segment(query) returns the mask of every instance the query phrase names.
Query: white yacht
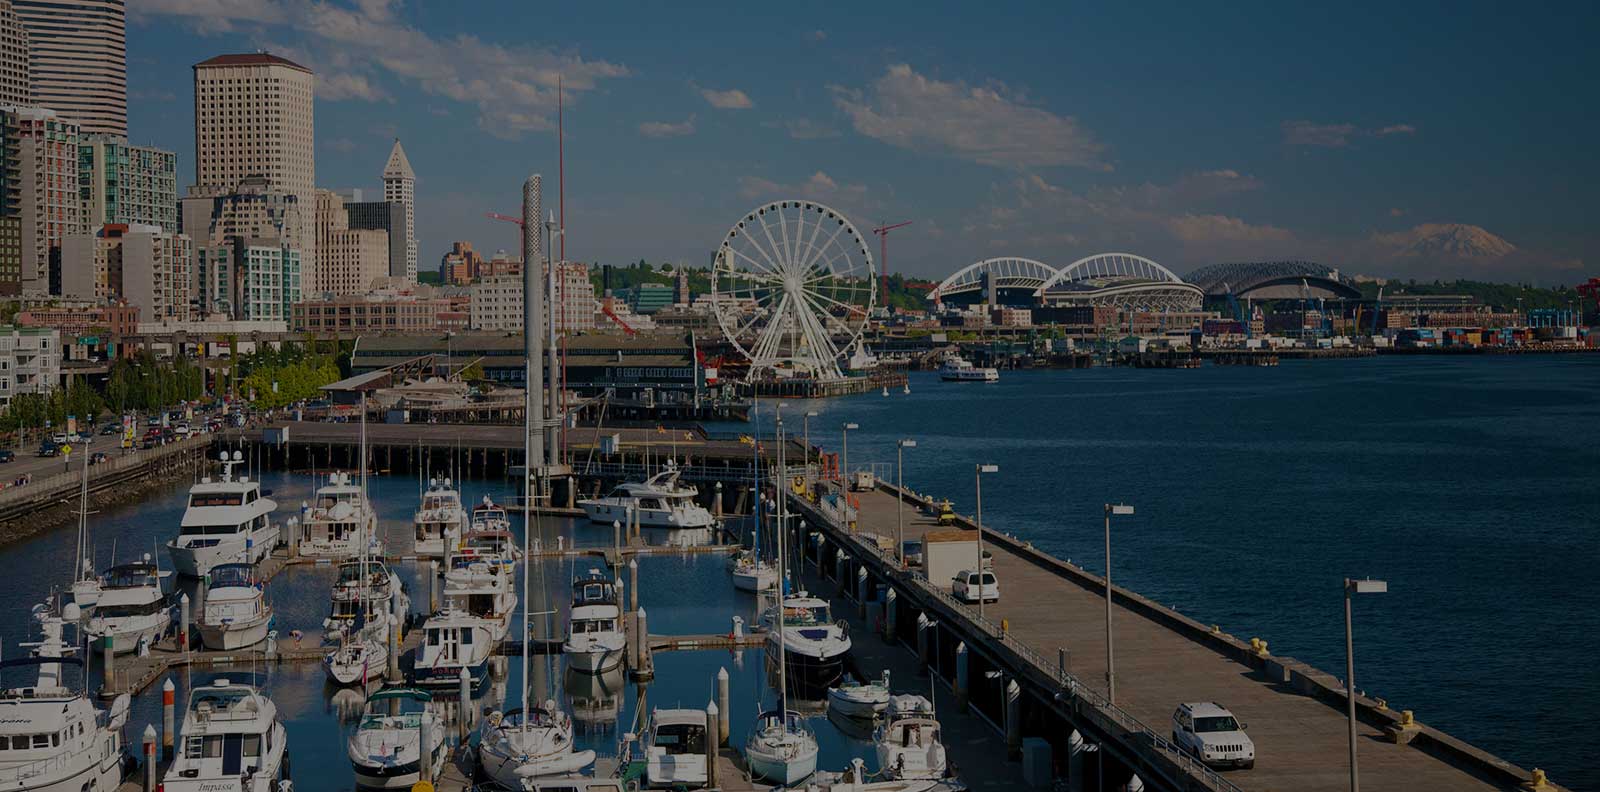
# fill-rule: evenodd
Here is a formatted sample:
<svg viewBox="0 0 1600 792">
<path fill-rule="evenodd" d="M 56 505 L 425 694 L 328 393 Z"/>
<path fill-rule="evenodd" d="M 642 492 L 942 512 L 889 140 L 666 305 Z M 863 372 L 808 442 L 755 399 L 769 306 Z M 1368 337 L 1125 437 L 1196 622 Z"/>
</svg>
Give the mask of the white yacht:
<svg viewBox="0 0 1600 792">
<path fill-rule="evenodd" d="M 447 555 L 452 544 L 466 527 L 467 517 L 461 501 L 460 494 L 454 487 L 451 478 L 430 479 L 427 489 L 422 496 L 420 506 L 414 516 L 414 553 L 419 556 L 441 558 Z"/>
<path fill-rule="evenodd" d="M 302 505 L 302 518 L 298 528 L 297 551 L 300 556 L 343 559 L 356 556 L 365 551 L 377 556 L 382 556 L 382 546 L 379 538 L 377 518 L 360 485 L 348 473 L 336 472 L 331 474 L 327 483 L 315 491 L 312 502 Z"/>
<path fill-rule="evenodd" d="M 778 577 L 776 568 L 750 551 L 742 551 L 731 560 L 730 571 L 734 587 L 740 591 L 755 592 L 776 590 Z"/>
<path fill-rule="evenodd" d="M 474 506 L 470 518 L 470 529 L 474 531 L 510 531 L 511 524 L 505 508 L 495 503 L 486 493 L 482 498 L 481 502 Z"/>
<path fill-rule="evenodd" d="M 478 765 L 489 779 L 503 787 L 520 790 L 528 779 L 576 774 L 594 763 L 596 753 L 591 750 L 575 751 L 571 718 L 557 708 L 554 701 L 546 701 L 545 705 L 531 710 L 514 709 L 504 713 L 494 712 L 479 725 Z"/>
<path fill-rule="evenodd" d="M 94 612 L 87 626 L 86 633 L 94 639 L 112 638 L 114 651 L 119 654 L 133 652 L 143 644 L 152 645 L 168 628 L 171 622 L 171 612 L 162 584 L 163 574 L 146 553 L 145 561 L 115 566 L 103 573 L 100 582 L 100 592 Z"/>
<path fill-rule="evenodd" d="M 707 528 L 715 523 L 709 511 L 693 501 L 698 494 L 697 488 L 679 482 L 680 471 L 670 460 L 665 469 L 641 483 L 631 482 L 621 484 L 605 497 L 580 500 L 578 504 L 592 521 L 606 523 L 626 520 L 631 507 L 641 526 L 661 528 Z"/>
<path fill-rule="evenodd" d="M 693 709 L 656 709 L 651 716 L 645 749 L 647 785 L 651 788 L 667 788 L 676 789 L 705 787 L 708 780 L 706 761 L 707 715 L 705 711 Z"/>
<path fill-rule="evenodd" d="M 428 707 L 433 697 L 425 691 L 409 688 L 390 688 L 379 691 L 367 699 L 365 711 L 356 729 L 347 740 L 347 753 L 354 769 L 357 786 L 362 789 L 412 789 L 419 781 L 437 782 L 446 762 L 445 725 L 441 718 Z M 421 771 L 422 729 L 424 721 L 428 722 L 430 778 L 423 779 Z"/>
<path fill-rule="evenodd" d="M 259 483 L 244 475 L 234 476 L 234 467 L 243 463 L 240 452 L 221 454 L 222 474 L 217 478 L 205 477 L 190 489 L 187 507 L 182 518 L 179 535 L 165 543 L 176 573 L 201 578 L 217 564 L 236 563 L 255 564 L 267 556 L 279 542 L 279 527 L 270 521 L 277 504 L 265 496 Z"/>
<path fill-rule="evenodd" d="M 863 719 L 872 719 L 887 710 L 890 698 L 889 671 L 885 670 L 879 680 L 875 682 L 863 683 L 848 674 L 839 686 L 828 688 L 828 706 L 830 711 L 847 717 Z"/>
<path fill-rule="evenodd" d="M 509 631 L 518 602 L 511 567 L 503 563 L 498 554 L 454 554 L 450 560 L 451 566 L 444 575 L 443 598 L 446 609 L 462 612 L 481 619 L 489 632 L 491 642 L 498 643 L 504 640 Z"/>
<path fill-rule="evenodd" d="M 252 686 L 231 682 L 225 678 L 192 689 L 184 714 L 177 754 L 162 780 L 162 792 L 214 792 L 219 789 L 234 792 L 288 792 L 287 734 L 274 703 Z"/>
<path fill-rule="evenodd" d="M 846 622 L 832 620 L 829 603 L 801 591 L 785 597 L 782 602 L 782 625 L 778 629 L 773 613 L 768 613 L 768 622 L 775 628 L 768 631 L 767 644 L 769 660 L 777 655 L 781 636 L 783 647 L 782 655 L 789 687 L 804 698 L 821 699 L 829 688 L 837 686 L 842 678 L 852 645 Z"/>
<path fill-rule="evenodd" d="M 265 640 L 273 618 L 273 610 L 265 599 L 264 584 L 255 576 L 254 567 L 245 563 L 217 565 L 211 569 L 198 628 L 204 647 L 216 650 L 233 650 L 253 646 Z"/>
<path fill-rule="evenodd" d="M 816 771 L 819 748 L 817 741 L 798 712 L 788 710 L 764 712 L 760 715 L 747 741 L 745 755 L 752 775 L 785 786 L 792 786 L 811 776 Z"/>
<path fill-rule="evenodd" d="M 968 787 L 956 778 L 931 779 L 901 779 L 871 780 L 881 776 L 867 773 L 864 760 L 857 758 L 852 760 L 850 768 L 841 773 L 819 773 L 806 785 L 807 792 L 967 792 Z"/>
<path fill-rule="evenodd" d="M 424 639 L 415 656 L 413 675 L 416 684 L 433 687 L 438 686 L 452 687 L 459 683 L 460 669 L 467 669 L 475 686 L 485 678 L 489 661 L 495 644 L 490 628 L 484 620 L 465 611 L 447 608 L 428 617 L 423 627 Z"/>
<path fill-rule="evenodd" d="M 114 700 L 109 711 L 96 710 L 85 689 L 68 687 L 65 666 L 77 666 L 83 673 L 84 659 L 70 655 L 74 648 L 63 639 L 66 624 L 78 624 L 81 617 L 78 606 L 68 603 L 60 616 L 50 613 L 45 606 L 35 606 L 34 615 L 44 634 L 41 642 L 21 645 L 34 647 L 29 655 L 0 662 L 0 674 L 35 672 L 31 684 L 15 687 L 0 686 L 0 788 L 17 792 L 78 792 L 82 790 L 114 791 L 122 780 L 123 762 L 122 731 L 128 717 L 130 697 L 123 693 Z"/>
<path fill-rule="evenodd" d="M 922 696 L 912 695 L 893 696 L 887 718 L 873 736 L 880 774 L 891 780 L 935 780 L 944 778 L 947 773 L 946 751 L 940 740 L 940 727 L 931 702 Z"/>
<path fill-rule="evenodd" d="M 945 381 L 970 382 L 994 382 L 999 380 L 999 373 L 997 369 L 990 367 L 977 367 L 957 355 L 947 355 L 939 371 L 941 379 Z"/>
<path fill-rule="evenodd" d="M 347 629 L 338 635 L 338 644 L 329 650 L 323 659 L 322 663 L 326 676 L 337 685 L 350 685 L 379 678 L 386 672 L 389 654 L 389 627 L 387 614 L 378 613 L 349 624 Z"/>
<path fill-rule="evenodd" d="M 364 558 L 346 561 L 340 564 L 330 594 L 330 614 L 324 625 L 330 635 L 347 629 L 352 622 L 363 616 L 388 613 L 404 614 L 409 608 L 409 599 L 398 576 L 381 561 Z"/>
<path fill-rule="evenodd" d="M 514 570 L 516 564 L 523 556 L 521 549 L 517 547 L 515 537 L 508 529 L 479 527 L 477 522 L 473 527 L 460 537 L 451 555 L 455 556 L 479 558 L 488 561 L 501 568 L 509 574 Z"/>
<path fill-rule="evenodd" d="M 573 584 L 573 600 L 568 625 L 568 635 L 561 648 L 571 670 L 598 675 L 620 666 L 626 649 L 627 640 L 621 625 L 621 614 L 613 581 L 597 569 L 592 569 L 586 574 L 578 577 Z"/>
</svg>

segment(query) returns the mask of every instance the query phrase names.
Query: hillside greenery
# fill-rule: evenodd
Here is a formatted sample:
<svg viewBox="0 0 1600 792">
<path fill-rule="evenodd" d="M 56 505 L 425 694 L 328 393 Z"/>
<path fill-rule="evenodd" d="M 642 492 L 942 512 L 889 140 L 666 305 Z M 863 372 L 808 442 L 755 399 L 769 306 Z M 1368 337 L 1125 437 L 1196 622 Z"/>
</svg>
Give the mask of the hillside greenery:
<svg viewBox="0 0 1600 792">
<path fill-rule="evenodd" d="M 1553 288 L 1536 287 L 1530 284 L 1493 283 L 1473 280 L 1434 281 L 1400 280 L 1391 279 L 1382 287 L 1385 298 L 1400 295 L 1469 295 L 1498 310 L 1510 311 L 1518 309 L 1518 298 L 1522 299 L 1521 308 L 1527 310 L 1546 308 L 1567 308 L 1570 303 L 1578 302 L 1580 296 L 1575 289 L 1564 286 Z M 1375 299 L 1381 286 L 1374 282 L 1358 283 L 1364 298 Z"/>
</svg>

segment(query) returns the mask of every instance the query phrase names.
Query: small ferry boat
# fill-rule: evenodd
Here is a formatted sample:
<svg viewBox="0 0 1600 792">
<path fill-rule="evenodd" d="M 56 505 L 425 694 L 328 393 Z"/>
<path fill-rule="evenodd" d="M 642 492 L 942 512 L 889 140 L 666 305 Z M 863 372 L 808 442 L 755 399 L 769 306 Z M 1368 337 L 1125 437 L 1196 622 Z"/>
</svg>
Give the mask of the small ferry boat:
<svg viewBox="0 0 1600 792">
<path fill-rule="evenodd" d="M 441 558 L 447 554 L 452 544 L 467 526 L 467 515 L 463 507 L 459 493 L 450 478 L 430 480 L 414 518 L 414 553 L 419 556 Z"/>
<path fill-rule="evenodd" d="M 843 621 L 834 622 L 828 602 L 801 591 L 785 597 L 782 602 L 782 622 L 768 632 L 767 645 L 769 661 L 780 657 L 784 664 L 788 688 L 806 699 L 821 699 L 830 687 L 837 686 L 842 678 L 852 645 L 847 626 Z M 769 613 L 769 625 L 777 620 Z"/>
<path fill-rule="evenodd" d="M 648 787 L 676 789 L 705 787 L 708 780 L 706 761 L 707 715 L 705 711 L 693 709 L 656 709 L 651 716 L 645 744 L 646 769 L 645 774 Z"/>
<path fill-rule="evenodd" d="M 478 766 L 490 780 L 504 788 L 525 789 L 527 781 L 536 778 L 574 775 L 593 764 L 596 756 L 593 750 L 575 751 L 571 719 L 557 708 L 554 701 L 547 701 L 544 706 L 493 713 L 479 725 Z"/>
<path fill-rule="evenodd" d="M 588 573 L 575 579 L 573 585 L 573 602 L 568 622 L 568 636 L 561 647 L 571 670 L 597 675 L 620 666 L 626 649 L 627 640 L 620 623 L 621 615 L 615 586 L 611 578 L 592 568 Z"/>
<path fill-rule="evenodd" d="M 999 374 L 997 369 L 990 367 L 977 367 L 968 361 L 956 355 L 950 355 L 945 357 L 944 361 L 939 370 L 940 378 L 945 381 L 970 382 L 994 382 L 999 380 Z"/>
<path fill-rule="evenodd" d="M 304 557 L 341 559 L 354 557 L 365 551 L 375 556 L 382 556 L 382 547 L 378 532 L 377 517 L 360 486 L 354 481 L 349 473 L 337 472 L 331 474 L 327 483 L 317 489 L 311 502 L 303 505 L 301 522 L 298 526 L 297 553 Z"/>
<path fill-rule="evenodd" d="M 916 695 L 899 695 L 893 697 L 886 720 L 875 733 L 874 740 L 880 774 L 891 780 L 935 780 L 945 778 L 947 771 L 945 750 L 940 740 L 940 725 L 936 719 L 933 704 L 926 698 Z"/>
<path fill-rule="evenodd" d="M 162 792 L 213 792 L 217 790 L 232 790 L 238 792 L 288 792 L 287 735 L 274 702 L 250 685 L 236 683 L 224 678 L 192 689 L 184 714 L 178 752 L 162 780 Z"/>
<path fill-rule="evenodd" d="M 669 461 L 665 469 L 643 482 L 630 482 L 621 484 L 605 497 L 578 501 L 591 521 L 606 523 L 627 520 L 630 507 L 642 527 L 679 529 L 688 528 L 706 528 L 714 525 L 714 519 L 708 510 L 693 501 L 698 494 L 697 488 L 679 482 L 680 472 L 674 463 Z"/>
<path fill-rule="evenodd" d="M 358 787 L 364 789 L 411 789 L 421 781 L 436 782 L 446 764 L 445 725 L 440 717 L 428 707 L 433 697 L 428 692 L 411 688 L 386 688 L 368 697 L 363 715 L 347 742 L 347 753 L 353 767 Z M 423 780 L 420 761 L 424 748 L 430 757 L 430 777 Z M 427 721 L 429 745 L 422 746 L 422 725 Z"/>
<path fill-rule="evenodd" d="M 253 566 L 243 563 L 217 565 L 211 569 L 198 629 L 204 646 L 216 650 L 233 650 L 253 646 L 266 639 L 273 617 L 273 610 L 266 601 L 264 587 L 255 574 Z"/>
<path fill-rule="evenodd" d="M 146 553 L 144 561 L 115 566 L 105 572 L 100 578 L 100 592 L 93 615 L 87 624 L 86 633 L 94 639 L 112 638 L 114 652 L 118 654 L 133 652 L 142 645 L 152 645 L 167 630 L 171 622 L 171 611 L 161 578 L 170 573 L 162 573 Z"/>
<path fill-rule="evenodd" d="M 451 608 L 447 608 L 428 617 L 423 627 L 424 640 L 416 655 L 413 674 L 416 685 L 433 686 L 457 686 L 461 669 L 466 668 L 475 686 L 485 678 L 489 660 L 495 645 L 490 626 L 482 619 L 467 612 Z"/>
<path fill-rule="evenodd" d="M 179 535 L 165 543 L 176 573 L 192 577 L 203 577 L 217 564 L 232 563 L 257 564 L 279 543 L 280 528 L 270 520 L 277 504 L 266 496 L 259 483 L 244 475 L 234 476 L 234 468 L 243 463 L 241 452 L 225 452 L 218 458 L 223 468 L 219 478 L 206 477 L 190 488 L 188 503 L 181 521 Z"/>
</svg>

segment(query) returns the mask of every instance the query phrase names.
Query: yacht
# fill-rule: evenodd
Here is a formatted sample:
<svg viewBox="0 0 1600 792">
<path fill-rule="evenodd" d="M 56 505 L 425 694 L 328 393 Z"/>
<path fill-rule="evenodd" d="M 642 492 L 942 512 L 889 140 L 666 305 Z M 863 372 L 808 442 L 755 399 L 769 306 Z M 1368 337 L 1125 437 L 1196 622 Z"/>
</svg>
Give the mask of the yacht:
<svg viewBox="0 0 1600 792">
<path fill-rule="evenodd" d="M 44 635 L 40 642 L 20 645 L 33 648 L 30 654 L 0 662 L 0 674 L 34 672 L 32 683 L 22 687 L 0 687 L 0 788 L 22 792 L 76 792 L 89 789 L 105 792 L 116 789 L 122 780 L 125 755 L 121 742 L 123 728 L 128 718 L 130 698 L 127 694 L 118 695 L 107 712 L 96 709 L 85 689 L 68 687 L 64 668 L 70 665 L 85 671 L 83 658 L 70 656 L 74 649 L 64 638 L 66 624 L 80 624 L 80 607 L 69 602 L 57 616 L 41 604 L 32 611 Z"/>
<path fill-rule="evenodd" d="M 502 563 L 502 557 L 494 554 L 461 554 L 450 557 L 451 567 L 446 571 L 443 589 L 443 600 L 447 609 L 463 612 L 482 620 L 490 635 L 491 642 L 498 643 L 504 640 L 509 631 L 518 602 L 510 567 Z"/>
<path fill-rule="evenodd" d="M 730 570 L 734 587 L 740 591 L 755 592 L 774 590 L 777 586 L 778 577 L 776 568 L 750 551 L 741 551 L 731 562 Z"/>
<path fill-rule="evenodd" d="M 767 637 L 769 658 L 775 654 L 780 640 L 784 643 L 782 656 L 789 688 L 805 698 L 817 699 L 824 696 L 828 688 L 837 686 L 843 677 L 844 669 L 852 646 L 847 624 L 842 621 L 833 622 L 828 602 L 802 591 L 783 597 L 781 627 L 774 624 Z M 776 621 L 774 614 L 768 613 L 769 624 Z"/>
<path fill-rule="evenodd" d="M 461 501 L 460 494 L 454 487 L 451 478 L 430 479 L 427 489 L 422 496 L 420 506 L 414 517 L 414 553 L 419 556 L 441 558 L 447 555 L 452 545 L 466 526 L 467 516 Z"/>
<path fill-rule="evenodd" d="M 568 636 L 561 647 L 567 658 L 569 669 L 585 673 L 599 674 L 620 666 L 626 649 L 627 639 L 621 627 L 621 613 L 617 601 L 617 593 L 613 580 L 596 569 L 592 569 L 586 574 L 578 577 L 573 583 L 573 601 L 568 624 Z"/>
<path fill-rule="evenodd" d="M 950 355 L 945 357 L 944 361 L 939 370 L 940 378 L 945 381 L 972 382 L 996 382 L 999 378 L 998 370 L 991 367 L 977 367 L 957 355 Z"/>
<path fill-rule="evenodd" d="M 903 779 L 873 780 L 877 775 L 867 773 L 863 759 L 857 758 L 852 760 L 850 768 L 841 773 L 819 773 L 807 785 L 807 792 L 967 792 L 968 787 L 956 778 L 933 779 Z"/>
<path fill-rule="evenodd" d="M 105 572 L 100 579 L 100 591 L 94 613 L 88 623 L 86 633 L 94 639 L 113 638 L 113 650 L 119 654 L 136 651 L 142 644 L 151 646 L 168 628 L 171 622 L 171 612 L 162 584 L 163 574 L 146 553 L 144 561 L 115 566 Z"/>
<path fill-rule="evenodd" d="M 176 573 L 193 577 L 203 577 L 215 566 L 226 563 L 256 564 L 266 557 L 279 542 L 279 527 L 270 521 L 277 504 L 267 497 L 257 482 L 244 475 L 234 476 L 234 468 L 243 463 L 241 452 L 224 452 L 220 458 L 222 472 L 218 478 L 206 477 L 190 488 L 187 507 L 182 518 L 179 535 L 165 543 Z"/>
<path fill-rule="evenodd" d="M 380 613 L 354 621 L 338 637 L 338 644 L 328 651 L 322 662 L 326 676 L 337 685 L 343 686 L 366 682 L 381 677 L 387 668 L 390 642 L 388 616 Z"/>
<path fill-rule="evenodd" d="M 491 561 L 509 573 L 514 570 L 515 564 L 523 558 L 522 550 L 517 547 L 515 537 L 508 529 L 482 527 L 475 523 L 458 541 L 452 556 L 476 557 Z"/>
<path fill-rule="evenodd" d="M 816 769 L 819 748 L 815 738 L 799 713 L 792 710 L 775 711 L 761 713 L 747 742 L 745 753 L 751 774 L 785 787 L 795 785 L 812 775 Z"/>
<path fill-rule="evenodd" d="M 680 470 L 670 461 L 664 470 L 641 483 L 631 482 L 621 484 L 605 497 L 578 501 L 591 521 L 606 523 L 627 520 L 630 507 L 641 526 L 648 527 L 680 529 L 687 528 L 708 528 L 714 524 L 714 519 L 708 510 L 693 501 L 698 494 L 696 487 L 679 483 Z"/>
<path fill-rule="evenodd" d="M 652 713 L 645 747 L 647 785 L 651 788 L 669 788 L 676 789 L 705 787 L 708 780 L 706 761 L 707 712 L 694 709 L 657 709 Z"/>
<path fill-rule="evenodd" d="M 213 792 L 217 789 L 244 792 L 288 792 L 287 734 L 274 703 L 250 685 L 235 683 L 223 678 L 191 690 L 185 711 L 177 753 L 162 780 L 162 792 Z"/>
<path fill-rule="evenodd" d="M 100 582 L 96 575 L 90 547 L 88 523 L 89 461 L 92 455 L 85 452 L 80 489 L 78 534 L 74 557 L 74 580 L 67 588 L 62 606 L 71 603 L 77 606 L 80 618 L 88 618 L 98 600 L 100 592 Z"/>
<path fill-rule="evenodd" d="M 387 688 L 368 697 L 364 714 L 347 742 L 347 753 L 354 769 L 357 786 L 362 789 L 411 789 L 421 781 L 437 782 L 446 762 L 445 723 L 428 707 L 433 696 L 425 691 L 409 688 Z M 430 777 L 424 780 L 421 772 L 422 728 L 425 720 L 429 727 L 427 731 Z"/>
<path fill-rule="evenodd" d="M 492 782 L 513 789 L 524 788 L 524 781 L 536 778 L 577 774 L 594 763 L 594 750 L 575 751 L 571 718 L 557 708 L 554 701 L 546 701 L 543 707 L 511 710 L 505 713 L 494 712 L 480 724 L 478 752 L 479 767 Z"/>
<path fill-rule="evenodd" d="M 327 483 L 317 489 L 311 502 L 303 505 L 297 540 L 298 554 L 305 557 L 342 559 L 356 556 L 365 551 L 377 556 L 382 556 L 382 547 L 378 535 L 377 517 L 359 484 L 354 481 L 349 473 L 336 472 L 331 474 Z"/>
<path fill-rule="evenodd" d="M 214 650 L 233 650 L 253 646 L 265 640 L 273 618 L 273 609 L 266 603 L 263 585 L 257 578 L 251 565 L 243 563 L 217 565 L 211 569 L 198 629 L 204 646 Z"/>
<path fill-rule="evenodd" d="M 847 675 L 840 685 L 828 688 L 828 706 L 830 711 L 847 717 L 871 720 L 887 710 L 890 699 L 889 671 L 885 670 L 880 680 L 869 683 L 863 683 Z"/>
<path fill-rule="evenodd" d="M 428 617 L 423 627 L 424 639 L 416 654 L 413 675 L 416 684 L 432 687 L 439 686 L 451 687 L 458 684 L 461 668 L 467 669 L 475 686 L 485 678 L 489 660 L 495 644 L 489 625 L 484 620 L 467 612 L 451 608 L 447 608 Z"/>
<path fill-rule="evenodd" d="M 409 599 L 398 576 L 381 561 L 363 558 L 340 563 L 331 591 L 330 614 L 324 625 L 330 635 L 344 630 L 359 617 L 388 613 L 405 614 L 409 608 Z"/>
<path fill-rule="evenodd" d="M 509 531 L 511 526 L 510 521 L 505 508 L 493 502 L 490 496 L 485 494 L 479 504 L 475 505 L 472 511 L 469 524 L 472 531 Z"/>
<path fill-rule="evenodd" d="M 931 702 L 926 698 L 916 695 L 893 696 L 886 720 L 875 732 L 874 741 L 880 774 L 891 780 L 935 780 L 944 778 L 947 773 L 945 750 L 940 740 L 940 727 Z"/>
</svg>

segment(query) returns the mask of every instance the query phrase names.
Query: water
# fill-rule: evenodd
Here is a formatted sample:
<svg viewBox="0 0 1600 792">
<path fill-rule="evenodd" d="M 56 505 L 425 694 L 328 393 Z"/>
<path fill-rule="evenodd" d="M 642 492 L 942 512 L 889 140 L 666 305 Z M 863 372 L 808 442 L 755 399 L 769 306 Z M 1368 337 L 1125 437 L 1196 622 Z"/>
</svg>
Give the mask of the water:
<svg viewBox="0 0 1600 792">
<path fill-rule="evenodd" d="M 1113 571 L 1117 582 L 1239 636 L 1265 637 L 1274 651 L 1344 676 L 1342 577 L 1387 578 L 1389 595 L 1362 597 L 1354 604 L 1358 686 L 1430 724 L 1574 788 L 1600 788 L 1600 762 L 1593 753 L 1593 719 L 1600 710 L 1600 674 L 1593 660 L 1600 628 L 1600 591 L 1592 576 L 1600 555 L 1600 357 L 1589 355 L 1288 361 L 1278 368 L 1213 367 L 1175 371 L 1124 369 L 1005 372 L 997 385 L 941 383 L 931 374 L 912 374 L 911 393 L 792 404 L 785 412 L 789 431 L 798 431 L 803 410 L 822 413 L 809 421 L 813 441 L 837 451 L 843 421 L 860 423 L 849 437 L 850 465 L 873 464 L 893 481 L 896 439 L 917 440 L 905 453 L 905 482 L 973 513 L 973 464 L 999 464 L 983 481 L 985 522 L 1092 570 L 1103 570 L 1103 503 L 1129 502 L 1138 512 L 1113 522 Z"/>
</svg>

